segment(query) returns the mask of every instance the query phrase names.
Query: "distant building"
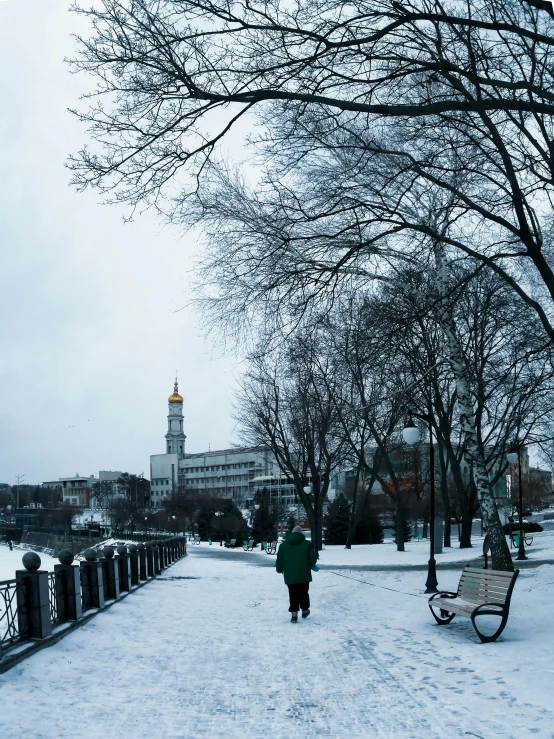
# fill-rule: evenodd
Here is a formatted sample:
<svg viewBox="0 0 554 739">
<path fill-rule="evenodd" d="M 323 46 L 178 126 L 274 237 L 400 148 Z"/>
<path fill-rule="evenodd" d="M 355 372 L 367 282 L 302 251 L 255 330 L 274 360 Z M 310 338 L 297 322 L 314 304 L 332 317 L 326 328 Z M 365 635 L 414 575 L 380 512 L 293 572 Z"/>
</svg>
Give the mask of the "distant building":
<svg viewBox="0 0 554 739">
<path fill-rule="evenodd" d="M 429 462 L 428 445 L 421 445 L 417 452 L 417 459 L 415 450 L 401 447 L 391 452 L 390 456 L 393 469 L 398 478 L 405 483 L 414 480 L 417 462 L 418 478 L 423 482 L 425 494 L 428 494 L 429 474 Z M 552 500 L 552 472 L 530 467 L 528 450 L 524 447 L 521 452 L 523 493 L 528 505 L 541 506 Z M 518 480 L 516 467 L 507 468 L 505 472 L 499 467 L 489 473 L 493 494 L 499 507 L 509 507 L 516 503 Z M 338 486 L 348 497 L 352 498 L 356 479 L 356 470 L 345 470 L 338 475 Z M 438 447 L 435 445 L 435 467 L 436 495 L 440 496 L 439 480 L 441 472 L 440 468 Z M 471 468 L 466 460 L 462 458 L 461 465 L 462 478 L 467 485 L 471 480 Z M 384 495 L 386 491 L 376 480 L 370 493 L 375 496 Z M 381 477 L 386 481 L 390 476 L 384 462 L 378 471 Z M 371 460 L 376 457 L 377 447 L 368 447 L 367 458 Z M 358 478 L 358 489 L 362 489 L 365 480 L 361 474 Z M 453 485 L 453 477 L 450 468 L 446 476 L 449 484 Z"/>
<path fill-rule="evenodd" d="M 168 399 L 168 428 L 165 437 L 166 453 L 150 455 L 151 484 L 151 499 L 154 507 L 160 507 L 164 500 L 180 487 L 212 492 L 215 497 L 234 499 L 238 504 L 244 504 L 251 497 L 256 486 L 255 479 L 261 476 L 281 475 L 275 459 L 269 450 L 262 447 L 234 448 L 187 454 L 185 450 L 186 437 L 183 426 L 183 398 L 178 392 L 178 383 L 175 379 L 174 392 Z"/>
<path fill-rule="evenodd" d="M 98 477 L 92 475 L 88 477 L 84 477 L 77 474 L 73 477 L 61 478 L 55 481 L 46 481 L 42 483 L 44 487 L 55 488 L 61 489 L 63 503 L 65 504 L 88 508 L 91 507 L 91 492 L 94 484 L 100 481 L 105 481 L 112 482 L 113 486 L 113 493 L 114 497 L 118 497 L 120 493 L 117 481 L 121 475 L 121 472 L 115 471 L 100 471 Z"/>
<path fill-rule="evenodd" d="M 43 482 L 43 486 L 49 488 L 61 488 L 63 503 L 78 506 L 89 507 L 90 497 L 90 493 L 92 486 L 98 480 L 92 475 L 89 477 L 84 477 L 77 474 L 71 477 L 60 478 L 56 481 L 47 481 Z"/>
</svg>

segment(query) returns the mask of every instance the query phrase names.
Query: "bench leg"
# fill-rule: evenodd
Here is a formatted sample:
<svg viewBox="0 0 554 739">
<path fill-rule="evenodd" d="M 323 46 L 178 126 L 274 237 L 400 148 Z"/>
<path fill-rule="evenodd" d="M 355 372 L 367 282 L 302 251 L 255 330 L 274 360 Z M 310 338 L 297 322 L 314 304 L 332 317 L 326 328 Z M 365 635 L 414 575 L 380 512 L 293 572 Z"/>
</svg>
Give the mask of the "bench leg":
<svg viewBox="0 0 554 739">
<path fill-rule="evenodd" d="M 440 615 L 436 614 L 431 603 L 429 603 L 429 607 L 432 614 L 436 621 L 440 625 L 444 625 L 448 624 L 452 621 L 456 614 L 448 612 L 444 609 L 440 608 Z"/>
<path fill-rule="evenodd" d="M 482 644 L 483 643 L 488 643 L 496 641 L 503 631 L 507 623 L 508 617 L 509 614 L 505 611 L 501 613 L 492 611 L 481 611 L 480 613 L 478 608 L 471 615 L 471 620 L 474 628 Z M 479 630 L 476 624 L 476 617 L 480 615 L 492 615 L 501 616 L 501 622 L 499 627 L 493 635 L 489 636 L 483 635 Z"/>
</svg>

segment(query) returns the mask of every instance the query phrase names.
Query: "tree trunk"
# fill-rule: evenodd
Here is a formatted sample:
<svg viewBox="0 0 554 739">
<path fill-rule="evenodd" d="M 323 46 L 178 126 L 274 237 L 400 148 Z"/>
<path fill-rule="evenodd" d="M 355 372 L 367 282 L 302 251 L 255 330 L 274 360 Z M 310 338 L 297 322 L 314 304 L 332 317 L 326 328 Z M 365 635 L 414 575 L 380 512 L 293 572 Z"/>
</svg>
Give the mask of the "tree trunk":
<svg viewBox="0 0 554 739">
<path fill-rule="evenodd" d="M 311 541 L 318 552 L 322 549 L 322 535 L 323 513 L 323 502 L 325 499 L 327 491 L 327 486 L 324 482 L 324 489 L 322 490 L 322 479 L 312 471 L 312 484 L 313 506 L 312 512 L 313 524 L 310 520 L 311 532 Z"/>
<path fill-rule="evenodd" d="M 476 510 L 477 494 L 475 483 L 472 476 L 466 492 L 462 500 L 462 522 L 460 538 L 460 548 L 468 548 L 472 547 L 472 541 L 471 543 L 473 517 Z"/>
<path fill-rule="evenodd" d="M 404 533 L 404 511 L 400 497 L 397 492 L 397 499 L 395 512 L 396 514 L 396 537 L 397 551 L 405 552 Z"/>
<path fill-rule="evenodd" d="M 447 476 L 447 467 L 444 447 L 439 433 L 436 434 L 438 443 L 441 474 L 440 486 L 441 488 L 441 493 L 444 509 L 444 547 L 451 547 L 451 515 Z"/>
<path fill-rule="evenodd" d="M 473 470 L 474 478 L 485 526 L 490 537 L 492 564 L 493 569 L 513 572 L 513 563 L 500 521 L 497 508 L 489 482 L 485 462 L 478 442 L 474 412 L 462 348 L 457 336 L 454 320 L 448 307 L 443 299 L 446 294 L 446 264 L 442 246 L 435 243 L 436 278 L 439 296 L 442 300 L 439 304 L 441 326 L 445 335 L 450 363 L 455 378 L 460 414 L 460 421 L 466 441 L 466 457 Z"/>
<path fill-rule="evenodd" d="M 460 548 L 471 548 L 472 546 L 471 540 L 472 528 L 472 520 L 471 516 L 462 515 L 462 520 L 461 532 L 460 541 Z"/>
<path fill-rule="evenodd" d="M 349 525 L 345 547 L 347 549 L 351 549 L 352 543 L 354 536 L 357 517 L 357 500 L 358 486 L 360 475 L 360 467 L 359 464 L 356 473 L 352 500 L 352 504 Z"/>
<path fill-rule="evenodd" d="M 451 520 L 450 505 L 448 501 L 448 506 L 445 506 L 444 515 L 444 546 L 449 548 L 452 546 L 451 541 Z"/>
</svg>

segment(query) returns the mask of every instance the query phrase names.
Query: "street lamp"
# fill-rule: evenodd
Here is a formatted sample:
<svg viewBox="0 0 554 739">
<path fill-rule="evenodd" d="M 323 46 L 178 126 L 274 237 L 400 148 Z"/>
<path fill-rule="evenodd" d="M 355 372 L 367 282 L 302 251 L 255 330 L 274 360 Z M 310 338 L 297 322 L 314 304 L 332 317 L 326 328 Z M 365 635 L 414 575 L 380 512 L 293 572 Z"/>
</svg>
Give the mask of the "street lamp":
<svg viewBox="0 0 554 739">
<path fill-rule="evenodd" d="M 430 483 L 430 555 L 428 563 L 428 572 L 425 593 L 436 593 L 438 584 L 436 572 L 435 547 L 435 512 L 434 447 L 433 443 L 432 418 L 432 414 L 420 414 L 414 413 L 416 417 L 428 423 L 429 433 Z M 402 434 L 405 443 L 412 446 L 418 442 L 420 436 L 418 427 L 415 424 L 411 415 L 410 415 L 407 426 L 403 429 Z"/>
<path fill-rule="evenodd" d="M 261 539 L 260 544 L 262 551 L 263 549 L 263 543 L 264 521 L 264 515 L 263 508 L 264 507 L 259 504 L 255 504 L 254 507 L 256 511 L 260 510 L 261 507 Z"/>
<path fill-rule="evenodd" d="M 519 539 L 518 554 L 515 560 L 527 560 L 524 543 L 523 518 L 522 478 L 521 453 L 521 445 L 519 442 L 515 442 L 513 450 L 506 454 L 508 461 L 512 466 L 517 464 L 518 468 L 519 492 Z"/>
<path fill-rule="evenodd" d="M 220 540 L 220 547 L 222 547 L 223 546 L 222 541 L 222 523 L 221 516 L 223 516 L 223 512 L 219 511 L 218 511 L 214 513 L 218 520 L 218 524 Z"/>
</svg>

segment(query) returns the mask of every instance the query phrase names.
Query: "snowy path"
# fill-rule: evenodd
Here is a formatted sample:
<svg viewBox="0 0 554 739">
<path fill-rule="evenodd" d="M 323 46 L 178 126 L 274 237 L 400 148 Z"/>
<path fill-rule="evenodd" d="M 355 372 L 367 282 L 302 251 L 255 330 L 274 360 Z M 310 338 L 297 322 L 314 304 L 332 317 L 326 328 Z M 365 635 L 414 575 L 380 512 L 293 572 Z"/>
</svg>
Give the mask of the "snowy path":
<svg viewBox="0 0 554 739">
<path fill-rule="evenodd" d="M 537 593 L 536 609 L 527 616 L 515 596 L 513 613 L 502 643 L 478 645 L 467 619 L 442 630 L 433 623 L 424 598 L 420 597 L 421 573 L 373 573 L 320 571 L 312 587 L 313 616 L 295 626 L 289 623 L 285 586 L 271 568 L 235 558 L 193 550 L 189 556 L 169 569 L 157 582 L 149 584 L 49 649 L 40 652 L 0 678 L 0 738 L 5 739 L 103 739 L 107 736 L 128 736 L 137 739 L 266 736 L 281 739 L 296 733 L 303 737 L 381 737 L 393 739 L 448 739 L 456 737 L 554 737 L 554 713 L 550 708 L 554 682 L 554 635 L 550 615 L 554 578 L 554 567 L 547 566 L 523 573 L 517 584 L 522 595 Z M 452 588 L 458 573 L 443 573 L 441 587 Z M 368 582 L 403 592 L 374 588 Z"/>
</svg>

